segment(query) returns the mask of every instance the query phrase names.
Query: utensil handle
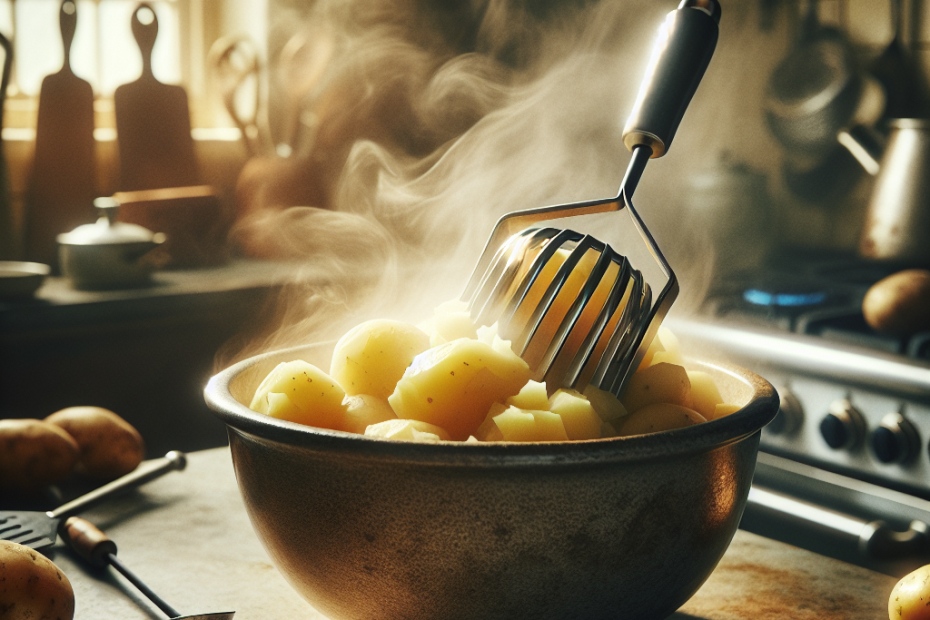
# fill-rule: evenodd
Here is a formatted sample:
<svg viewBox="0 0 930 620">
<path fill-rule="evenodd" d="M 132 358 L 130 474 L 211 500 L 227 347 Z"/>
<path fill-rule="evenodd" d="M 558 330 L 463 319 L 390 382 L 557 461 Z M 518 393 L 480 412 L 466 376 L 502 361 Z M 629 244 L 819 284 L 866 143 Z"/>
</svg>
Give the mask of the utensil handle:
<svg viewBox="0 0 930 620">
<path fill-rule="evenodd" d="M 143 63 L 143 76 L 150 77 L 154 77 L 152 69 L 152 54 L 158 32 L 158 20 L 154 8 L 144 1 L 137 6 L 132 15 L 131 22 L 131 30 L 140 50 Z M 152 20 L 148 23 L 144 23 L 140 18 L 140 13 L 148 11 Z"/>
<path fill-rule="evenodd" d="M 63 66 L 63 70 L 67 71 L 71 71 L 70 64 L 70 53 L 73 40 L 76 32 L 77 16 L 77 3 L 73 0 L 63 0 L 60 6 L 59 17 L 63 46 L 64 57 Z"/>
<path fill-rule="evenodd" d="M 71 516 L 59 528 L 59 535 L 71 548 L 92 565 L 98 567 L 106 567 L 109 563 L 108 555 L 117 553 L 117 545 L 91 522 L 76 516 Z"/>
<path fill-rule="evenodd" d="M 645 146 L 651 149 L 651 158 L 661 157 L 667 152 L 685 112 L 703 76 L 713 54 L 718 37 L 718 27 L 721 11 L 718 0 L 682 0 L 679 8 L 669 13 L 661 27 L 645 76 L 632 111 L 623 132 L 624 145 L 632 152 L 636 146 Z"/>
<path fill-rule="evenodd" d="M 187 463 L 186 456 L 183 452 L 171 451 L 161 458 L 141 465 L 134 471 L 96 489 L 49 512 L 49 516 L 53 518 L 65 518 L 97 504 L 106 499 L 125 491 L 142 485 L 171 471 L 179 471 L 184 469 Z"/>
</svg>

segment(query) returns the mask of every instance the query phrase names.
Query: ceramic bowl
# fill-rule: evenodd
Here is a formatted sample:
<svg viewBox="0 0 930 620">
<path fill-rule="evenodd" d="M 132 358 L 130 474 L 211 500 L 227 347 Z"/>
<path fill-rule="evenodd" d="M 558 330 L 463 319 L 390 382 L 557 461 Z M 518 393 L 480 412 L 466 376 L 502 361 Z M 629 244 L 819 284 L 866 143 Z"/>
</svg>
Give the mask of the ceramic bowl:
<svg viewBox="0 0 930 620">
<path fill-rule="evenodd" d="M 40 288 L 50 273 L 50 266 L 42 263 L 14 261 L 0 261 L 0 300 L 9 299 L 20 299 L 32 297 L 36 291 Z"/>
<path fill-rule="evenodd" d="M 577 442 L 522 444 L 413 443 L 388 441 L 299 425 L 252 412 L 246 405 L 263 376 L 279 362 L 301 358 L 327 369 L 332 345 L 316 345 L 255 356 L 214 375 L 205 390 L 206 401 L 227 427 L 237 481 L 254 529 L 282 576 L 317 610 L 333 620 L 436 620 L 660 618 L 670 615 L 696 592 L 714 569 L 733 538 L 746 502 L 758 451 L 760 430 L 776 414 L 779 398 L 769 382 L 743 369 L 696 362 L 693 366 L 713 374 L 726 400 L 743 406 L 726 418 L 660 434 Z"/>
</svg>

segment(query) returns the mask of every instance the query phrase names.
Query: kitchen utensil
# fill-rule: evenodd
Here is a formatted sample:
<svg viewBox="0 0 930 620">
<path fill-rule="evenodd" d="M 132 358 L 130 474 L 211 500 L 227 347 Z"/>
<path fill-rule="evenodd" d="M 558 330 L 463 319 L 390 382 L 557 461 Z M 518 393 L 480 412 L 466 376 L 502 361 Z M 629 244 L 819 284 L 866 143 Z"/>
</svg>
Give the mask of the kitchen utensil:
<svg viewBox="0 0 930 620">
<path fill-rule="evenodd" d="M 158 81 L 152 72 L 152 52 L 158 32 L 158 19 L 150 4 L 142 2 L 133 12 L 131 22 L 132 31 L 140 49 L 143 65 L 142 74 L 136 81 L 119 86 L 114 93 L 114 100 L 120 158 L 120 189 L 124 191 L 170 187 L 195 186 L 201 184 L 194 150 L 187 96 L 183 86 L 165 84 Z"/>
<path fill-rule="evenodd" d="M 778 410 L 778 397 L 768 382 L 745 370 L 699 363 L 691 367 L 711 373 L 725 400 L 743 407 L 729 416 L 666 433 L 576 442 L 524 443 L 441 442 L 432 444 L 382 440 L 283 421 L 247 408 L 259 383 L 277 363 L 299 359 L 328 368 L 334 345 L 318 344 L 252 357 L 220 372 L 206 385 L 205 400 L 227 426 L 237 481 L 254 529 L 281 574 L 315 609 L 329 618 L 484 620 L 519 618 L 549 619 L 664 618 L 689 598 L 709 576 L 736 531 L 750 487 L 760 432 Z"/>
<path fill-rule="evenodd" d="M 912 265 L 930 265 L 930 175 L 926 174 L 930 166 L 930 119 L 896 119 L 889 122 L 891 134 L 879 164 L 866 149 L 861 150 L 862 164 L 871 164 L 869 170 L 877 170 L 859 246 L 860 255 L 870 259 L 908 263 Z"/>
<path fill-rule="evenodd" d="M 870 72 L 883 87 L 887 100 L 885 114 L 888 118 L 927 118 L 926 104 L 920 86 L 925 79 L 915 65 L 913 57 L 902 40 L 904 14 L 901 0 L 890 0 L 889 5 L 891 22 L 893 26 L 893 36 L 887 47 L 883 51 L 870 65 Z"/>
<path fill-rule="evenodd" d="M 0 261 L 0 299 L 14 299 L 31 297 L 43 283 L 50 272 L 50 266 L 43 264 L 30 262 L 12 261 Z"/>
<path fill-rule="evenodd" d="M 213 45 L 208 55 L 208 61 L 218 82 L 224 106 L 241 133 L 243 141 L 250 156 L 274 155 L 274 148 L 270 136 L 262 96 L 262 68 L 257 47 L 251 39 L 245 35 L 221 37 Z M 254 96 L 248 96 L 249 89 L 254 89 Z M 243 106 L 243 99 L 248 99 L 247 104 Z"/>
<path fill-rule="evenodd" d="M 711 58 L 717 41 L 720 7 L 715 0 L 684 0 L 663 23 L 645 79 L 623 133 L 624 143 L 633 153 L 616 198 L 553 206 L 510 213 L 502 217 L 495 226 L 462 297 L 476 322 L 485 326 L 498 322 L 500 333 L 530 365 L 537 381 L 545 381 L 548 386 L 583 388 L 588 382 L 619 395 L 628 377 L 639 364 L 678 292 L 677 278 L 630 201 L 648 160 L 664 155 Z M 667 279 L 653 306 L 651 288 L 626 258 L 596 239 L 567 230 L 526 228 L 545 220 L 625 209 Z M 565 284 L 582 273 L 578 268 L 590 250 L 599 256 L 583 285 L 575 291 Z M 550 281 L 540 275 L 553 270 L 564 255 L 564 261 Z"/>
<path fill-rule="evenodd" d="M 9 172 L 4 151 L 0 147 L 0 260 L 16 258 L 17 252 L 17 239 L 15 221 L 11 199 Z M 0 128 L 2 130 L 5 101 L 14 55 L 13 46 L 9 40 L 0 33 L 0 45 L 3 49 L 4 56 L 2 74 L 0 78 Z"/>
<path fill-rule="evenodd" d="M 95 157 L 93 91 L 89 83 L 74 74 L 70 62 L 70 51 L 77 24 L 77 3 L 73 0 L 63 0 L 59 13 L 64 53 L 63 67 L 56 73 L 45 77 L 40 90 L 34 161 L 25 196 L 25 258 L 57 267 L 58 261 L 55 236 L 93 218 L 93 200 L 95 196 Z"/>
<path fill-rule="evenodd" d="M 118 559 L 116 544 L 93 524 L 82 518 L 72 516 L 61 527 L 61 535 L 70 547 L 93 566 L 100 568 L 111 566 L 123 575 L 141 592 L 169 617 L 178 620 L 230 620 L 236 612 L 226 612 L 190 615 L 182 615 L 160 597 Z"/>
<path fill-rule="evenodd" d="M 98 198 L 93 203 L 102 214 L 95 223 L 82 225 L 70 232 L 59 235 L 60 261 L 64 275 L 71 279 L 73 286 L 78 289 L 91 290 L 139 286 L 148 283 L 155 264 L 142 259 L 151 251 L 166 241 L 164 233 L 155 233 L 138 225 L 116 221 L 119 202 L 112 198 Z"/>
<path fill-rule="evenodd" d="M 128 490 L 135 488 L 153 480 L 171 471 L 180 471 L 186 467 L 186 455 L 182 452 L 170 451 L 162 458 L 143 463 L 135 470 L 51 511 L 46 512 L 26 511 L 10 511 L 0 512 L 0 539 L 7 540 L 36 549 L 41 549 L 55 545 L 59 525 L 62 520 Z"/>
</svg>

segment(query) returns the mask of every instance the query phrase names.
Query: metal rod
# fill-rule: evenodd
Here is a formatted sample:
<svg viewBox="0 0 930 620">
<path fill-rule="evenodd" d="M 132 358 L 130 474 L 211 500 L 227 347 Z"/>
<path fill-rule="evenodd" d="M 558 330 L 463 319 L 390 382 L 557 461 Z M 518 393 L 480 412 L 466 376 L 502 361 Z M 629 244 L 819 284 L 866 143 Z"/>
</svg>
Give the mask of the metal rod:
<svg viewBox="0 0 930 620">
<path fill-rule="evenodd" d="M 171 618 L 178 618 L 181 614 L 173 608 L 156 594 L 118 559 L 116 555 L 112 553 L 108 553 L 107 558 L 110 564 L 116 569 L 140 591 L 166 614 Z"/>
<path fill-rule="evenodd" d="M 632 156 L 620 186 L 618 193 L 618 197 L 626 195 L 627 202 L 631 201 L 634 192 L 641 178 L 647 164 L 653 153 L 652 149 L 645 145 L 637 145 L 633 147 Z"/>
</svg>

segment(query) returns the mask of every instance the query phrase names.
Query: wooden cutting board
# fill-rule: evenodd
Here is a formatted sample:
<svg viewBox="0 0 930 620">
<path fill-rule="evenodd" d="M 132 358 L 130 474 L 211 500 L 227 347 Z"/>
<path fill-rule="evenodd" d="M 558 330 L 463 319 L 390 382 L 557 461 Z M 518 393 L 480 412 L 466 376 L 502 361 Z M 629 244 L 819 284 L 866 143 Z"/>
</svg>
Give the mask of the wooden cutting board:
<svg viewBox="0 0 930 620">
<path fill-rule="evenodd" d="M 95 159 L 93 91 L 89 83 L 74 74 L 70 62 L 70 50 L 77 24 L 77 4 L 72 0 L 62 0 L 59 13 L 64 53 L 64 61 L 61 70 L 44 78 L 40 89 L 34 160 L 25 196 L 24 254 L 27 259 L 56 266 L 57 262 L 57 235 L 94 220 L 95 176 Z"/>
<path fill-rule="evenodd" d="M 115 110 L 120 158 L 120 190 L 125 191 L 199 185 L 200 181 L 194 152 L 187 96 L 183 87 L 159 82 L 152 73 L 152 52 L 158 32 L 158 22 L 154 10 L 146 3 L 141 3 L 132 14 L 131 28 L 142 54 L 143 68 L 140 78 L 117 88 L 114 95 Z"/>
</svg>

